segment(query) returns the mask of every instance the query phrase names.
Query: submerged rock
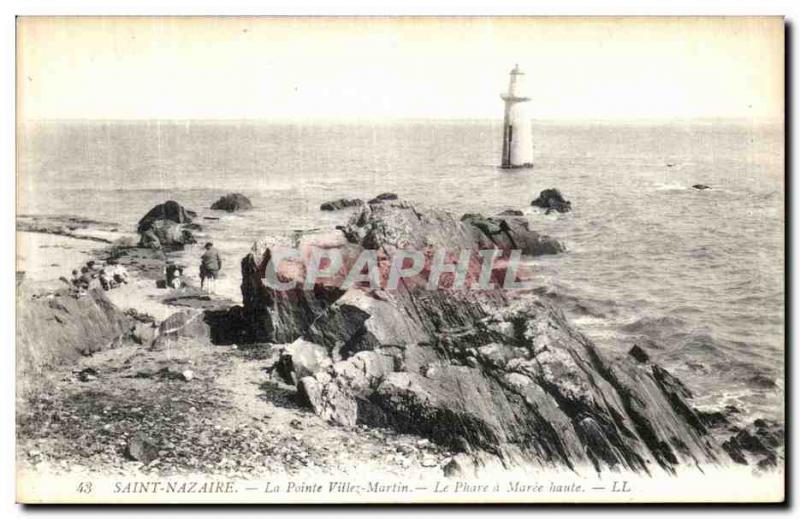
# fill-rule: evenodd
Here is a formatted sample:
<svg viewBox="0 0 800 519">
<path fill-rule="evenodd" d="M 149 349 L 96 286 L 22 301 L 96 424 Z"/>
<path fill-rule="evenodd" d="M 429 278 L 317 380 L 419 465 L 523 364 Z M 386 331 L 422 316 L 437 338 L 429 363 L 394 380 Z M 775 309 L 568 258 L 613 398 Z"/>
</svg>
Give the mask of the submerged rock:
<svg viewBox="0 0 800 519">
<path fill-rule="evenodd" d="M 313 344 L 314 362 L 304 363 L 303 377 L 295 377 L 301 397 L 321 418 L 344 425 L 367 424 L 422 435 L 455 452 L 501 460 L 503 466 L 525 463 L 540 467 L 583 468 L 675 473 L 681 466 L 700 467 L 725 463 L 728 457 L 691 404 L 692 394 L 670 373 L 636 354 L 608 360 L 591 341 L 572 326 L 556 306 L 533 295 L 521 300 L 503 289 L 464 290 L 445 288 L 429 291 L 414 283 L 401 284 L 395 290 L 357 286 L 344 290 L 331 283 L 318 283 L 310 290 L 277 291 L 263 284 L 262 273 L 274 246 L 260 241 L 242 262 L 244 314 L 261 342 L 290 342 L 300 338 Z M 405 249 L 425 250 L 515 246 L 530 229 L 510 225 L 505 231 L 496 220 L 469 218 L 461 222 L 444 211 L 424 210 L 402 201 L 368 205 L 344 226 L 345 244 L 328 238 L 327 247 L 374 249 L 386 254 Z M 446 465 L 448 474 L 472 473 L 471 464 L 460 461 Z M 283 272 L 287 279 L 301 272 L 290 269 Z M 324 351 L 331 362 L 318 360 Z M 507 232 L 513 239 L 498 236 Z"/>
<path fill-rule="evenodd" d="M 358 206 L 364 204 L 363 200 L 359 199 L 347 199 L 343 198 L 335 200 L 326 202 L 320 205 L 320 210 L 325 211 L 333 211 L 340 210 L 345 208 Z"/>
<path fill-rule="evenodd" d="M 192 224 L 192 215 L 185 208 L 175 201 L 168 201 L 154 207 L 138 223 L 137 231 L 140 235 L 139 247 L 158 249 L 163 248 L 181 248 L 187 244 L 197 243 L 191 231 L 200 229 L 197 224 Z"/>
<path fill-rule="evenodd" d="M 541 191 L 538 197 L 530 203 L 531 205 L 546 209 L 546 213 L 548 214 L 552 211 L 557 211 L 563 213 L 571 211 L 571 202 L 565 199 L 558 189 L 546 189 Z"/>
<path fill-rule="evenodd" d="M 231 193 L 226 195 L 225 195 L 211 205 L 211 210 L 223 210 L 229 212 L 239 211 L 252 209 L 252 203 L 247 197 L 239 193 Z"/>
</svg>

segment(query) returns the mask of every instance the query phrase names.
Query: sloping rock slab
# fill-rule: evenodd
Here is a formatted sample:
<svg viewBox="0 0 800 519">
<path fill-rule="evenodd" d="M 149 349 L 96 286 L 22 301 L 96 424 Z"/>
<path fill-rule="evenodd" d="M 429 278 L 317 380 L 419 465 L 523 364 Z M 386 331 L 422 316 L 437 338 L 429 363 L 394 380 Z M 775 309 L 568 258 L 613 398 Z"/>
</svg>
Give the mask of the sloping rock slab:
<svg viewBox="0 0 800 519">
<path fill-rule="evenodd" d="M 91 354 L 112 346 L 116 341 L 129 332 L 134 323 L 109 300 L 101 289 L 93 289 L 79 297 L 69 294 L 67 290 L 45 297 L 33 298 L 22 292 L 18 295 L 16 336 L 17 366 L 21 373 L 36 373 L 55 365 L 72 362 L 83 356 Z"/>
<path fill-rule="evenodd" d="M 158 351 L 168 348 L 180 337 L 208 339 L 211 335 L 211 331 L 209 326 L 204 319 L 204 312 L 197 310 L 184 310 L 173 314 L 163 321 L 159 327 L 155 338 L 151 346 L 151 350 Z"/>
</svg>

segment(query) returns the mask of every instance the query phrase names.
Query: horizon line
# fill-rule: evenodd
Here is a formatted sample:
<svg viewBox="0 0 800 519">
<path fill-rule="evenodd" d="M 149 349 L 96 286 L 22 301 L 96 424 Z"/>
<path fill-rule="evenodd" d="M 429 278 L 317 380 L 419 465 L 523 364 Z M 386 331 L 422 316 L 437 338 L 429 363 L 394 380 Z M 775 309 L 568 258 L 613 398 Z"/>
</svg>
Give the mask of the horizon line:
<svg viewBox="0 0 800 519">
<path fill-rule="evenodd" d="M 239 122 L 272 124 L 299 123 L 347 123 L 351 124 L 366 123 L 441 122 L 495 122 L 502 125 L 502 118 L 492 117 L 346 117 L 220 117 L 161 117 L 99 118 L 95 117 L 43 118 L 35 118 L 16 121 L 17 126 L 32 123 L 59 123 L 82 122 L 111 123 L 136 123 L 157 122 L 180 123 L 194 122 L 211 123 L 234 123 Z M 785 124 L 785 117 L 708 116 L 688 117 L 633 117 L 629 118 L 597 117 L 580 118 L 576 117 L 551 117 L 531 118 L 532 122 L 549 124 L 562 122 L 567 123 L 671 123 L 691 122 L 700 123 L 717 122 L 763 124 Z"/>
</svg>

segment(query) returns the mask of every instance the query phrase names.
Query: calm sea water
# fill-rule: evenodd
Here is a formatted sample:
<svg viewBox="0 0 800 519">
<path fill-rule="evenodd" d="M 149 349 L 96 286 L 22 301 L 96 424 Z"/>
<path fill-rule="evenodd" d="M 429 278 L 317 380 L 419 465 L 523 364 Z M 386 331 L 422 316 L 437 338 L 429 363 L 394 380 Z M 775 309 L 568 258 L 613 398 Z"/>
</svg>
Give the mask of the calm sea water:
<svg viewBox="0 0 800 519">
<path fill-rule="evenodd" d="M 206 216 L 222 216 L 220 221 L 203 221 L 206 236 L 222 245 L 230 279 L 238 278 L 238 262 L 259 235 L 334 225 L 347 215 L 319 212 L 319 203 L 337 197 L 369 197 L 390 190 L 405 198 L 455 211 L 490 213 L 508 208 L 525 208 L 535 228 L 564 240 L 570 252 L 533 262 L 544 290 L 564 307 L 572 319 L 612 357 L 638 344 L 687 383 L 700 396 L 699 404 L 735 404 L 747 413 L 782 419 L 784 295 L 784 199 L 782 127 L 726 123 L 534 125 L 535 169 L 515 171 L 498 170 L 501 127 L 491 122 L 410 122 L 362 125 L 176 122 L 72 122 L 31 124 L 20 132 L 19 199 L 21 213 L 70 214 L 117 222 L 132 230 L 140 217 L 155 204 L 172 198 Z M 573 213 L 545 216 L 528 206 L 540 189 L 558 187 L 573 203 Z M 232 216 L 207 210 L 214 200 L 231 190 L 245 193 L 257 209 Z M 699 191 L 689 188 L 696 183 L 709 184 L 712 190 Z"/>
</svg>

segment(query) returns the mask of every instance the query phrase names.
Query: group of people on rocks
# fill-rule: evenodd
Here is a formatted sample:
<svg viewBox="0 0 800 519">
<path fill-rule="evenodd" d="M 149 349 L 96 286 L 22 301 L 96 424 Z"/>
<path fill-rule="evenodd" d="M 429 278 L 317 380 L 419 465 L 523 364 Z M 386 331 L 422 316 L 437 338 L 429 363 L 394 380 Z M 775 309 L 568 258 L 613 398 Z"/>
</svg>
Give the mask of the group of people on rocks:
<svg viewBox="0 0 800 519">
<path fill-rule="evenodd" d="M 210 241 L 203 246 L 205 250 L 200 259 L 199 271 L 200 281 L 200 288 L 210 293 L 214 293 L 216 288 L 216 280 L 219 276 L 222 264 L 222 260 L 218 251 Z M 185 266 L 168 259 L 164 270 L 165 280 L 164 278 L 165 288 L 177 289 L 187 285 L 184 279 L 184 274 Z"/>
<path fill-rule="evenodd" d="M 63 278 L 78 295 L 81 295 L 91 288 L 98 285 L 104 290 L 110 290 L 128 282 L 129 278 L 127 270 L 112 259 L 105 263 L 90 260 L 78 270 L 78 269 L 73 270 L 71 278 L 67 280 Z"/>
<path fill-rule="evenodd" d="M 73 269 L 71 279 L 61 278 L 78 295 L 83 295 L 88 290 L 97 286 L 107 291 L 129 282 L 129 276 L 127 270 L 115 260 L 111 259 L 104 263 L 93 260 L 89 261 L 79 269 Z M 201 257 L 199 272 L 202 289 L 214 294 L 216 282 L 222 265 L 221 257 L 211 242 L 205 244 L 205 251 Z M 165 267 L 165 288 L 177 289 L 186 286 L 184 275 L 185 266 L 168 260 Z"/>
</svg>

